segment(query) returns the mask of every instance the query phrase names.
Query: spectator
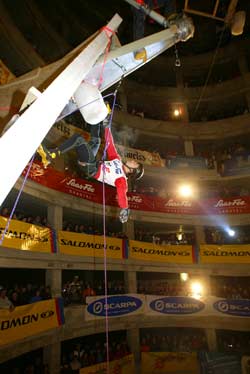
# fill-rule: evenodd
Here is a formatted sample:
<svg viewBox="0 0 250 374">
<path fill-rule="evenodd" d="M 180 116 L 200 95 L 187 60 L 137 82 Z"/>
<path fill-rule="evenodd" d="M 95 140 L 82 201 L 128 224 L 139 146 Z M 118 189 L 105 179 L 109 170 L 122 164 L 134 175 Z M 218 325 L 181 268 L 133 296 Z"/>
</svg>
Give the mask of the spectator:
<svg viewBox="0 0 250 374">
<path fill-rule="evenodd" d="M 14 310 L 14 306 L 11 301 L 10 301 L 6 295 L 7 293 L 7 289 L 5 287 L 1 286 L 0 287 L 0 309 L 9 309 L 7 310 L 12 311 Z"/>
</svg>

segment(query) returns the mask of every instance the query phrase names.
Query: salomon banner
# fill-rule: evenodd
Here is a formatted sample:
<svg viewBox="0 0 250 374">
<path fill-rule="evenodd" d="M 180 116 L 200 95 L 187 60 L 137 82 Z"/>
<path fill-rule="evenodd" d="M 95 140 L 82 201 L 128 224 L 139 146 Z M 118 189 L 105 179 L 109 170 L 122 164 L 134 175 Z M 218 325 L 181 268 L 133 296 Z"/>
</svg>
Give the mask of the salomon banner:
<svg viewBox="0 0 250 374">
<path fill-rule="evenodd" d="M 42 227 L 16 220 L 11 220 L 10 224 L 5 234 L 2 246 L 13 249 L 18 249 L 28 251 L 44 252 L 49 253 L 54 252 L 54 247 L 52 239 L 51 230 L 48 228 Z M 2 235 L 5 229 L 8 219 L 4 217 L 0 216 L 0 235 Z"/>
<path fill-rule="evenodd" d="M 243 264 L 250 263 L 250 244 L 232 245 L 210 245 L 204 244 L 200 246 L 200 250 L 199 254 L 200 258 L 200 263 L 205 264 L 210 264 L 223 263 L 238 264 L 242 263 Z"/>
<path fill-rule="evenodd" d="M 64 323 L 63 303 L 62 299 L 52 299 L 50 300 L 37 302 L 35 303 L 17 307 L 12 311 L 0 309 L 0 346 L 2 346 L 31 336 L 36 335 L 48 330 L 56 328 Z"/>
<path fill-rule="evenodd" d="M 58 231 L 58 245 L 60 253 L 64 254 L 81 256 L 98 257 L 104 257 L 104 237 L 102 236 L 84 234 L 76 233 L 65 231 Z M 107 257 L 112 258 L 119 259 L 123 259 L 123 241 L 122 239 L 106 237 L 106 249 L 105 247 Z"/>
<path fill-rule="evenodd" d="M 155 373 L 160 374 L 195 374 L 199 373 L 199 363 L 197 358 L 197 354 L 193 352 L 141 352 L 141 374 L 151 374 Z"/>
<path fill-rule="evenodd" d="M 134 358 L 132 354 L 130 354 L 118 360 L 116 360 L 109 362 L 109 369 L 107 372 L 107 366 L 106 362 L 80 369 L 80 374 L 134 374 L 135 372 Z"/>
<path fill-rule="evenodd" d="M 124 316 L 128 317 L 132 315 L 136 315 L 144 313 L 145 298 L 143 295 L 135 294 L 127 294 L 125 295 L 116 295 L 108 296 L 106 301 L 105 296 L 92 297 L 92 296 L 86 298 L 87 306 L 85 310 L 85 320 L 92 320 L 98 318 L 105 318 L 107 309 L 108 317 L 112 318 L 115 317 L 120 317 Z"/>
<path fill-rule="evenodd" d="M 156 244 L 137 241 L 129 240 L 129 259 L 136 259 L 142 261 L 167 262 L 166 263 L 192 264 L 194 262 L 193 247 L 190 245 L 175 245 L 177 246 L 169 245 L 156 245 Z"/>
<path fill-rule="evenodd" d="M 117 145 L 117 148 L 119 153 L 122 157 L 122 159 L 129 160 L 134 160 L 139 162 L 145 165 L 147 165 L 159 167 L 164 167 L 165 165 L 165 161 L 161 159 L 160 155 L 157 153 L 151 153 L 149 152 L 136 149 L 128 148 L 121 145 Z"/>
</svg>

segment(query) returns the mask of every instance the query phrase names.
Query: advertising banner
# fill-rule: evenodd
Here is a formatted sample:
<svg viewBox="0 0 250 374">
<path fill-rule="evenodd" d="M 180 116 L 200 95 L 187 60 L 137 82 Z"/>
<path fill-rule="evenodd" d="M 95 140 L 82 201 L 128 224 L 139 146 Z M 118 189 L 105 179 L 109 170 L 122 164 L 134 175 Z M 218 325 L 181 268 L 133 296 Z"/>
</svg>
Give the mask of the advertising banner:
<svg viewBox="0 0 250 374">
<path fill-rule="evenodd" d="M 129 259 L 136 259 L 142 261 L 151 261 L 171 263 L 192 264 L 193 262 L 193 249 L 191 245 L 156 245 L 156 244 L 137 241 L 129 240 Z"/>
<path fill-rule="evenodd" d="M 245 263 L 250 263 L 250 244 L 232 245 L 215 245 L 201 244 L 200 247 L 200 254 L 199 252 L 200 259 L 200 263 L 205 264 L 225 263 L 236 264 Z"/>
<path fill-rule="evenodd" d="M 145 314 L 153 316 L 165 316 L 170 315 L 179 316 L 187 318 L 195 315 L 200 316 L 240 317 L 250 318 L 250 300 L 244 299 L 224 299 L 211 296 L 203 297 L 199 299 L 187 296 L 160 296 L 146 295 L 145 298 L 146 301 Z"/>
<path fill-rule="evenodd" d="M 83 234 L 65 231 L 58 231 L 58 245 L 60 253 L 64 254 L 81 256 L 98 257 L 104 257 L 104 237 L 102 236 Z M 123 259 L 123 241 L 122 239 L 106 237 L 106 254 L 108 258 Z"/>
<path fill-rule="evenodd" d="M 42 227 L 16 220 L 11 220 L 9 227 L 4 237 L 3 241 L 2 246 L 12 249 L 18 249 L 22 250 L 29 251 L 41 252 L 50 253 L 54 251 L 54 246 L 52 242 L 51 229 L 44 227 Z M 0 236 L 4 232 L 8 218 L 0 216 Z"/>
<path fill-rule="evenodd" d="M 54 143 L 55 144 L 57 144 L 72 136 L 76 133 L 80 134 L 81 135 L 88 141 L 90 138 L 90 134 L 87 132 L 75 126 L 69 124 L 64 121 L 57 121 L 50 130 L 46 137 L 47 140 Z"/>
<path fill-rule="evenodd" d="M 15 78 L 14 74 L 11 73 L 11 72 L 6 66 L 0 58 L 0 85 L 3 85 L 8 83 Z"/>
<path fill-rule="evenodd" d="M 168 198 L 166 199 L 155 196 L 146 195 L 135 193 L 128 193 L 129 209 L 144 211 L 151 211 L 169 214 L 202 215 L 211 215 L 250 214 L 250 196 L 235 197 L 223 199 L 215 198 L 202 201 L 194 200 Z M 102 204 L 102 184 L 100 183 L 82 179 L 76 177 L 56 170 L 51 167 L 44 169 L 40 163 L 34 161 L 29 175 L 29 179 L 49 188 L 95 203 Z M 116 189 L 109 186 L 105 186 L 106 196 L 106 204 L 112 206 L 118 206 L 116 193 Z"/>
<path fill-rule="evenodd" d="M 131 160 L 131 159 L 139 162 L 145 165 L 160 167 L 164 167 L 165 165 L 165 161 L 161 159 L 160 155 L 157 153 L 153 153 L 136 149 L 130 148 L 125 147 L 121 145 L 117 145 L 117 149 L 119 154 L 121 155 L 123 159 Z"/>
<path fill-rule="evenodd" d="M 150 374 L 154 373 L 161 374 L 195 374 L 199 373 L 199 363 L 197 358 L 197 354 L 193 352 L 141 352 L 141 374 Z"/>
<path fill-rule="evenodd" d="M 170 158 L 169 158 L 167 162 L 167 167 L 171 169 L 207 169 L 207 162 L 205 158 L 199 157 L 185 157 L 178 156 Z"/>
<path fill-rule="evenodd" d="M 86 298 L 87 306 L 85 310 L 85 320 L 92 320 L 98 318 L 105 318 L 106 314 L 106 310 L 108 310 L 108 317 L 112 318 L 116 317 L 129 316 L 141 314 L 144 312 L 145 299 L 144 295 L 134 294 L 127 294 L 125 295 L 113 295 L 107 297 L 107 304 L 104 296 L 97 296 L 99 297 L 91 296 Z"/>
<path fill-rule="evenodd" d="M 64 323 L 63 304 L 62 299 L 52 299 L 50 300 L 42 301 L 18 307 L 11 311 L 3 309 L 0 310 L 0 346 L 2 346 L 43 332 L 52 329 L 56 328 Z"/>
<path fill-rule="evenodd" d="M 107 372 L 107 367 L 106 363 L 102 363 L 88 367 L 82 368 L 79 373 L 82 374 L 135 374 L 135 371 L 134 358 L 132 354 L 130 354 L 118 360 L 111 361 L 109 364 L 109 372 Z"/>
</svg>

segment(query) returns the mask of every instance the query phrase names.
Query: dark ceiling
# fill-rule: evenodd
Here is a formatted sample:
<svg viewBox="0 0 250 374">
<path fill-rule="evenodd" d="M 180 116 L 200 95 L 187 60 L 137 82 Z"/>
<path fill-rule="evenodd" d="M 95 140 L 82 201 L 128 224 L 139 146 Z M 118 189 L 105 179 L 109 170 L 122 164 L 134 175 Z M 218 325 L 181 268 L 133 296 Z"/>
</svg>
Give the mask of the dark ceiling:
<svg viewBox="0 0 250 374">
<path fill-rule="evenodd" d="M 25 64 L 25 60 L 20 58 L 13 40 L 15 31 L 20 32 L 39 57 L 44 64 L 54 61 L 61 57 L 84 40 L 107 22 L 117 11 L 123 19 L 118 35 L 122 44 L 132 41 L 132 34 L 133 20 L 131 7 L 123 0 L 45 0 L 0 0 L 1 17 L 0 22 L 0 48 L 1 58 L 14 74 L 20 75 L 30 70 L 30 66 Z M 199 16 L 192 16 L 197 30 L 193 39 L 178 46 L 180 55 L 194 55 L 216 49 L 223 27 L 223 23 Z M 250 34 L 250 0 L 239 0 L 237 9 L 247 11 L 247 19 L 244 34 L 238 38 L 247 38 Z M 190 0 L 190 7 L 208 12 L 213 8 L 216 0 Z M 161 30 L 160 26 L 146 20 L 146 35 Z M 223 33 L 221 42 L 222 46 L 230 42 L 233 38 L 227 28 Z M 224 16 L 230 0 L 220 0 L 219 15 Z M 184 4 L 184 0 L 176 0 L 176 11 L 182 11 Z M 8 28 L 8 24 L 14 24 L 11 34 Z M 170 49 L 166 54 L 174 54 Z"/>
</svg>

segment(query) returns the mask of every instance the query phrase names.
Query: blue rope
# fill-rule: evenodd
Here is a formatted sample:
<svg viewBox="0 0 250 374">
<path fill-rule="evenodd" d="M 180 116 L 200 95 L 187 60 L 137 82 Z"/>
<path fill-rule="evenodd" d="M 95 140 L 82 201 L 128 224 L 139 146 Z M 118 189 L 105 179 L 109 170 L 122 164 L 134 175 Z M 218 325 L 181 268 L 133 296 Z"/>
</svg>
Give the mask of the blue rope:
<svg viewBox="0 0 250 374">
<path fill-rule="evenodd" d="M 34 160 L 35 154 L 34 154 L 31 159 L 29 165 L 26 175 L 25 175 L 20 189 L 17 196 L 13 207 L 7 222 L 3 233 L 0 240 L 0 246 L 2 245 L 4 238 L 9 227 L 10 223 L 15 211 L 17 205 L 22 192 L 28 177 L 32 165 Z"/>
</svg>

